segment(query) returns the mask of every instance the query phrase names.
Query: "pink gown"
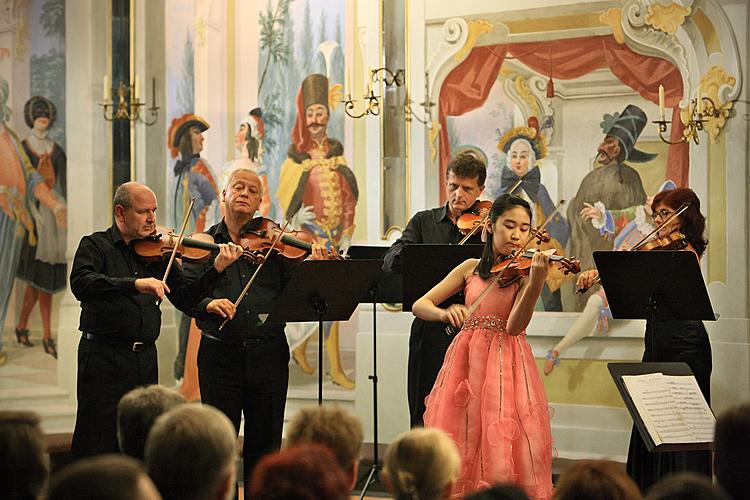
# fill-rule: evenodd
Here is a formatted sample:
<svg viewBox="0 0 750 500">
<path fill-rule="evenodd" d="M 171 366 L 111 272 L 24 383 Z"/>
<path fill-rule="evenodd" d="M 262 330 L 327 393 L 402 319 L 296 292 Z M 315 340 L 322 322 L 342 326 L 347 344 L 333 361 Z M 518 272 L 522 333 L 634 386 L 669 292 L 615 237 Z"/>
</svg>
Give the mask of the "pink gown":
<svg viewBox="0 0 750 500">
<path fill-rule="evenodd" d="M 525 338 L 525 333 L 513 337 L 506 333 L 505 326 L 520 286 L 515 284 L 503 288 L 495 287 L 466 322 L 450 346 L 434 386 L 426 401 L 425 426 L 441 428 L 455 440 L 462 459 L 461 474 L 452 493 L 457 497 L 499 482 L 517 483 L 531 499 L 549 499 L 552 494 L 551 468 L 552 450 L 549 409 L 544 389 L 531 348 Z M 471 304 L 489 283 L 473 273 L 466 281 L 466 304 Z"/>
</svg>

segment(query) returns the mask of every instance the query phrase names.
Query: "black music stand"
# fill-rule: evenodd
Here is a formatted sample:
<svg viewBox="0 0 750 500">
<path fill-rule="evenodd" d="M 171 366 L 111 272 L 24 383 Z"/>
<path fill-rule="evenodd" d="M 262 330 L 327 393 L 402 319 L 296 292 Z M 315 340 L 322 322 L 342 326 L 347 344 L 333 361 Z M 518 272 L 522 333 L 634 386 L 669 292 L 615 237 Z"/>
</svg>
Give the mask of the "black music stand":
<svg viewBox="0 0 750 500">
<path fill-rule="evenodd" d="M 444 278 L 449 272 L 462 262 L 470 258 L 480 258 L 485 245 L 451 245 L 415 244 L 404 246 L 401 257 L 402 261 L 402 269 L 404 270 L 402 307 L 404 311 L 410 311 L 414 302 L 421 297 Z"/>
<path fill-rule="evenodd" d="M 656 445 L 646 427 L 642 417 L 636 408 L 622 378 L 627 375 L 640 375 L 660 372 L 665 375 L 676 376 L 692 376 L 693 374 L 689 366 L 683 362 L 658 363 L 654 362 L 645 362 L 641 363 L 608 363 L 608 369 L 641 437 L 649 452 L 693 451 L 700 450 L 709 450 L 713 447 L 711 442 L 697 443 L 667 444 Z"/>
<path fill-rule="evenodd" d="M 379 480 L 378 473 L 380 467 L 378 445 L 378 431 L 377 360 L 377 303 L 397 303 L 402 301 L 402 282 L 401 275 L 397 274 L 386 273 L 381 270 L 378 279 L 360 301 L 372 303 L 373 311 L 373 337 L 372 374 L 367 377 L 372 381 L 373 397 L 373 461 L 368 475 L 362 487 L 359 499 L 363 499 L 370 485 Z M 349 257 L 354 260 L 363 259 L 376 259 L 382 265 L 384 255 L 390 247 L 376 246 L 351 246 L 348 250 Z"/>
<path fill-rule="evenodd" d="M 276 300 L 270 313 L 264 322 L 302 322 L 317 321 L 319 346 L 318 359 L 319 366 L 318 395 L 318 404 L 322 406 L 323 364 L 323 321 L 344 321 L 349 319 L 363 296 L 376 280 L 381 270 L 382 260 L 324 260 L 322 261 L 304 261 L 297 266 L 290 280 Z"/>
</svg>

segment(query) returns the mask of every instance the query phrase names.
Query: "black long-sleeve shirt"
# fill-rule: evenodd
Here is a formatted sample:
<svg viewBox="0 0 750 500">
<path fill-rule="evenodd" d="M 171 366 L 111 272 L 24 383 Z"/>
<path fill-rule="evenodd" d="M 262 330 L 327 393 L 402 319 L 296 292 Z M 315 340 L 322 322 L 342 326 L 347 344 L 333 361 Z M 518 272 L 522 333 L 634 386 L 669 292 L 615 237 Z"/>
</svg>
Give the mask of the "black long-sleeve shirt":
<svg viewBox="0 0 750 500">
<path fill-rule="evenodd" d="M 155 342 L 159 335 L 161 323 L 161 311 L 154 295 L 138 293 L 135 284 L 136 279 L 154 277 L 161 279 L 166 268 L 166 262 L 147 263 L 140 259 L 125 242 L 115 224 L 109 228 L 83 237 L 75 254 L 70 277 L 71 290 L 82 306 L 79 329 L 83 332 L 131 341 Z M 194 310 L 195 304 L 208 294 L 220 275 L 212 263 L 198 279 L 190 280 L 183 274 L 179 265 L 174 264 L 166 281 L 171 291 L 168 297 L 177 308 L 185 312 Z"/>
<path fill-rule="evenodd" d="M 207 304 L 215 298 L 226 298 L 234 302 L 238 297 L 258 266 L 242 258 L 234 262 L 224 271 L 211 292 L 209 297 L 202 300 L 190 314 L 195 317 L 198 328 L 213 336 L 229 342 L 239 342 L 247 338 L 276 338 L 284 335 L 284 323 L 260 323 L 259 314 L 269 313 L 284 287 L 288 282 L 297 263 L 273 253 L 267 260 L 252 285 L 249 291 L 237 307 L 235 315 L 220 332 L 218 329 L 225 319 L 218 315 L 205 312 Z M 213 236 L 216 243 L 227 243 L 232 240 L 227 227 L 223 220 L 210 228 L 207 233 Z M 203 271 L 206 265 L 186 264 L 184 270 L 187 277 L 199 276 Z M 248 227 L 252 229 L 255 222 L 251 221 Z"/>
<path fill-rule="evenodd" d="M 393 273 L 402 274 L 401 252 L 407 244 L 457 244 L 464 237 L 449 216 L 447 203 L 442 207 L 435 208 L 421 211 L 415 214 L 405 228 L 401 237 L 396 240 L 384 256 L 383 271 Z M 482 244 L 480 231 L 479 231 L 467 240 L 466 244 Z"/>
</svg>

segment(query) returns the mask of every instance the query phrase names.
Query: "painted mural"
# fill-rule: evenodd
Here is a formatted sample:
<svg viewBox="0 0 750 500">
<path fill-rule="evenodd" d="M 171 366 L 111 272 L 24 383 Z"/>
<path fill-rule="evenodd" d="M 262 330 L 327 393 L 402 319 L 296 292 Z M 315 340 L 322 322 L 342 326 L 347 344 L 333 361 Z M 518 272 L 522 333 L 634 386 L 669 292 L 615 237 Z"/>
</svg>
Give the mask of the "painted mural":
<svg viewBox="0 0 750 500">
<path fill-rule="evenodd" d="M 56 320 L 56 304 L 52 298 L 66 289 L 67 274 L 65 253 L 67 217 L 66 190 L 65 120 L 65 0 L 37 0 L 15 4 L 4 16 L 0 39 L 0 126 L 3 135 L 0 169 L 0 230 L 1 234 L 0 266 L 5 276 L 16 276 L 18 280 L 4 279 L 0 289 L 0 324 L 13 330 L 12 342 L 3 346 L 3 336 L 0 334 L 0 365 L 10 360 L 26 358 L 26 349 L 38 349 L 56 359 L 57 355 L 54 327 Z"/>
</svg>

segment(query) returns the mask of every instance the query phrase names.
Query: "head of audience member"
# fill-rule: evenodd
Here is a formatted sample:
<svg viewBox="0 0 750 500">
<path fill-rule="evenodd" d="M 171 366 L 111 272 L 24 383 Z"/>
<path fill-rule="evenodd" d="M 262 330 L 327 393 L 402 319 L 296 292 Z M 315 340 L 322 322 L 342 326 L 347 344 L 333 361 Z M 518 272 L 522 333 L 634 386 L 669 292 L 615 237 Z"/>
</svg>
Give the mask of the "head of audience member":
<svg viewBox="0 0 750 500">
<path fill-rule="evenodd" d="M 604 460 L 582 460 L 575 463 L 561 475 L 555 487 L 554 500 L 638 500 L 642 498 L 639 488 L 627 474 L 622 466 L 612 461 Z"/>
<path fill-rule="evenodd" d="M 415 428 L 397 437 L 389 446 L 385 455 L 383 475 L 384 483 L 397 500 L 430 500 L 448 498 L 452 488 L 460 473 L 460 457 L 454 441 L 444 432 L 434 428 Z"/>
<path fill-rule="evenodd" d="M 529 500 L 525 492 L 517 486 L 510 484 L 499 484 L 486 489 L 481 490 L 464 497 L 464 500 Z"/>
<path fill-rule="evenodd" d="M 140 463 L 132 457 L 121 455 L 100 455 L 77 461 L 65 467 L 52 477 L 50 484 L 48 500 L 97 500 L 101 499 L 116 500 L 160 500 L 161 496 Z"/>
<path fill-rule="evenodd" d="M 356 485 L 359 458 L 363 437 L 363 431 L 360 419 L 343 409 L 336 406 L 317 406 L 302 409 L 295 415 L 286 434 L 286 442 L 288 447 L 303 443 L 317 443 L 327 446 L 335 455 L 339 465 L 349 478 L 350 490 Z"/>
<path fill-rule="evenodd" d="M 153 191 L 147 186 L 135 181 L 129 181 L 118 186 L 113 197 L 113 209 L 116 226 L 126 244 L 135 239 L 141 239 L 152 234 L 156 229 L 156 222 L 157 200 Z"/>
<path fill-rule="evenodd" d="M 714 485 L 708 477 L 699 475 L 695 473 L 684 472 L 675 474 L 669 475 L 651 487 L 644 498 L 646 500 L 729 500 L 729 497 L 723 489 L 719 486 Z M 746 492 L 741 498 L 747 498 Z"/>
<path fill-rule="evenodd" d="M 717 418 L 714 439 L 714 456 L 717 481 L 729 494 L 734 499 L 744 498 L 747 494 L 747 480 L 750 476 L 750 402 L 746 402 L 724 412 Z"/>
<path fill-rule="evenodd" d="M 36 413 L 25 411 L 0 411 L 0 498 L 11 500 L 33 499 L 38 497 L 47 479 L 48 471 L 48 465 L 44 449 L 43 436 L 40 426 L 40 418 Z"/>
<path fill-rule="evenodd" d="M 237 449 L 236 442 L 236 430 L 226 415 L 211 406 L 198 404 L 185 404 L 176 407 L 157 418 L 147 438 L 145 449 L 145 463 L 148 472 L 165 500 L 208 500 L 233 498 L 235 485 Z"/>
<path fill-rule="evenodd" d="M 186 402 L 182 395 L 161 385 L 152 385 L 143 387 L 139 387 L 130 391 L 121 398 L 117 408 L 117 434 L 120 451 L 142 461 L 144 457 L 144 450 L 147 436 L 156 418 L 175 407 Z"/>
<path fill-rule="evenodd" d="M 250 497 L 257 500 L 310 500 L 314 499 L 347 500 L 350 490 L 349 480 L 339 466 L 334 453 L 326 446 L 314 443 L 302 443 L 263 457 L 253 471 L 250 483 Z"/>
<path fill-rule="evenodd" d="M 470 152 L 458 154 L 447 166 L 445 182 L 448 202 L 448 209 L 452 218 L 456 218 L 472 206 L 483 191 L 486 177 L 486 166 L 482 160 Z"/>
</svg>

